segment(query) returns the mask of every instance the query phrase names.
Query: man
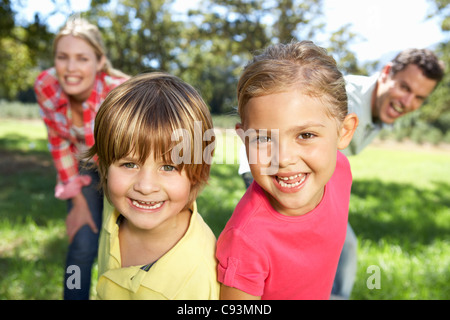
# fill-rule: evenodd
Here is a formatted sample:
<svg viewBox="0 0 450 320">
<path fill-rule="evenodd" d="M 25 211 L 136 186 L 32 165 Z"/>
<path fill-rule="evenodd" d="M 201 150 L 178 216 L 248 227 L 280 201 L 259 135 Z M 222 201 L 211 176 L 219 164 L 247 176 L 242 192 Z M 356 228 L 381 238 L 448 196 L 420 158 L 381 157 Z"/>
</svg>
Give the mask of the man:
<svg viewBox="0 0 450 320">
<path fill-rule="evenodd" d="M 357 113 L 359 120 L 359 125 L 349 146 L 343 151 L 347 156 L 356 155 L 372 142 L 384 126 L 392 125 L 397 119 L 420 108 L 427 97 L 431 94 L 443 77 L 444 73 L 444 67 L 443 62 L 439 60 L 433 52 L 427 49 L 408 49 L 399 53 L 393 60 L 383 67 L 381 72 L 369 77 L 350 75 L 345 77 L 348 100 L 348 113 Z M 356 257 L 357 239 L 352 229 L 348 223 L 347 235 L 341 255 L 333 287 L 332 296 L 336 298 L 348 299 L 351 293 L 356 273 Z M 252 180 L 244 149 L 240 156 L 240 166 L 239 171 L 248 187 Z"/>
<path fill-rule="evenodd" d="M 343 152 L 348 156 L 357 154 L 370 144 L 384 126 L 393 124 L 399 118 L 408 113 L 418 110 L 426 99 L 434 90 L 443 77 L 444 71 L 444 66 L 434 53 L 426 49 L 408 49 L 399 53 L 391 62 L 384 66 L 381 72 L 370 77 L 360 76 L 346 76 L 346 87 L 348 98 L 349 113 L 353 112 L 357 114 L 359 119 L 359 125 L 349 146 Z M 348 299 L 351 293 L 356 273 L 357 256 L 356 252 L 357 240 L 352 228 L 348 225 L 347 234 L 337 271 L 332 293 L 334 297 Z"/>
</svg>

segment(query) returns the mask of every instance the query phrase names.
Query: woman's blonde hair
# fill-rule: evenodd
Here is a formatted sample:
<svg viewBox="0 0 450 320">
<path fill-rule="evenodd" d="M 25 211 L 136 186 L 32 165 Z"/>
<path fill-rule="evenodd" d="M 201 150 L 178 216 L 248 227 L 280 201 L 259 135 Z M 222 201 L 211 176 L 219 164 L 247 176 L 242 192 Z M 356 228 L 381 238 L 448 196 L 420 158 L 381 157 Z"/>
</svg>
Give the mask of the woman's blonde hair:
<svg viewBox="0 0 450 320">
<path fill-rule="evenodd" d="M 335 61 L 323 48 L 316 46 L 312 41 L 302 41 L 285 44 L 277 44 L 269 46 L 260 54 L 255 56 L 246 66 L 239 80 L 237 88 L 238 110 L 242 123 L 245 123 L 245 107 L 250 98 L 283 92 L 294 88 L 309 96 L 322 99 L 328 108 L 329 115 L 335 118 L 340 125 L 347 114 L 347 97 L 344 78 L 338 69 Z"/>
<path fill-rule="evenodd" d="M 71 16 L 67 21 L 65 25 L 63 26 L 55 37 L 53 43 L 53 54 L 55 55 L 58 42 L 62 37 L 69 35 L 79 38 L 87 42 L 93 49 L 96 55 L 98 62 L 104 55 L 105 59 L 105 63 L 102 70 L 100 70 L 104 72 L 111 76 L 119 77 L 120 78 L 127 77 L 129 76 L 119 70 L 113 68 L 111 63 L 107 56 L 103 41 L 102 36 L 97 26 L 90 23 L 86 20 L 77 16 Z"/>
<path fill-rule="evenodd" d="M 168 164 L 174 164 L 180 171 L 185 169 L 192 186 L 188 206 L 194 201 L 201 187 L 208 181 L 214 145 L 214 136 L 211 116 L 207 106 L 197 91 L 191 86 L 175 76 L 164 73 L 154 72 L 139 75 L 131 78 L 111 91 L 100 107 L 95 120 L 95 127 L 94 131 L 95 145 L 88 151 L 87 158 L 98 157 L 98 168 L 102 185 L 105 195 L 109 198 L 106 186 L 107 172 L 111 164 L 129 155 L 136 157 L 141 165 L 152 154 L 156 161 L 161 160 Z"/>
</svg>

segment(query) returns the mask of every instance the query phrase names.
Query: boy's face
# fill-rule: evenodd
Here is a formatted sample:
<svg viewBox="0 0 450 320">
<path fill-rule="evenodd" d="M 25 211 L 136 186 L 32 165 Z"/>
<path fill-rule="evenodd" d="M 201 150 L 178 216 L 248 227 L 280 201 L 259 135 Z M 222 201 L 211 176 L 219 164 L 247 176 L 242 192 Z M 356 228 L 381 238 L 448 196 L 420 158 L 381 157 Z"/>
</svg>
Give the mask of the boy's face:
<svg viewBox="0 0 450 320">
<path fill-rule="evenodd" d="M 296 216 L 304 214 L 315 208 L 321 200 L 324 192 L 324 187 L 334 172 L 338 148 L 342 148 L 338 134 L 337 122 L 328 115 L 326 108 L 321 100 L 307 96 L 296 90 L 268 95 L 250 99 L 245 108 L 246 123 L 242 129 L 249 138 L 246 142 L 247 153 L 251 171 L 255 181 L 264 189 L 273 208 L 282 214 L 290 216 Z"/>
<path fill-rule="evenodd" d="M 127 220 L 131 225 L 138 229 L 146 231 L 155 231 L 159 230 L 164 231 L 166 227 L 169 228 L 176 222 L 180 212 L 185 208 L 189 198 L 191 187 L 190 181 L 186 174 L 185 170 L 180 171 L 173 165 L 158 161 L 155 162 L 151 153 L 144 164 L 138 164 L 137 157 L 131 155 L 116 162 L 110 165 L 107 176 L 107 186 L 110 199 L 114 206 Z"/>
</svg>

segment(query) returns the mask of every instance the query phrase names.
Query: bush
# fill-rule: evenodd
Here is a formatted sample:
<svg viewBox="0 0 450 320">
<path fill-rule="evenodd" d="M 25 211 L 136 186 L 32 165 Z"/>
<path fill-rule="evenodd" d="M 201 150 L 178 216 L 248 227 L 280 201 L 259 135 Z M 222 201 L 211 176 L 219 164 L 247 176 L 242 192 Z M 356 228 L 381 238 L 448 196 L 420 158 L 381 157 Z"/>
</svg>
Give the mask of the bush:
<svg viewBox="0 0 450 320">
<path fill-rule="evenodd" d="M 8 102 L 4 100 L 0 100 L 0 118 L 3 119 L 7 118 L 12 119 L 40 119 L 39 108 L 38 103 L 30 103 L 12 102 Z"/>
</svg>

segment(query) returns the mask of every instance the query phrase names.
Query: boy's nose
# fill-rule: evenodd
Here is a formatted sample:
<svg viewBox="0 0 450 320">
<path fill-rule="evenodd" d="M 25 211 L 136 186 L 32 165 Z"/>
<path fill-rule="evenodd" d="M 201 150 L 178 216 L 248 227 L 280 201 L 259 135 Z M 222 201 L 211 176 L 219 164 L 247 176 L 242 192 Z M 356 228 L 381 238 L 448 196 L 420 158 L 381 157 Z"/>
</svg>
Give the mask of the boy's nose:
<svg viewBox="0 0 450 320">
<path fill-rule="evenodd" d="M 159 191 L 160 190 L 160 186 L 157 177 L 157 175 L 151 172 L 144 170 L 142 170 L 138 176 L 136 182 L 134 183 L 134 187 L 135 191 L 139 192 L 142 194 L 148 194 Z"/>
</svg>

